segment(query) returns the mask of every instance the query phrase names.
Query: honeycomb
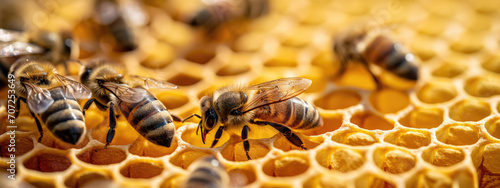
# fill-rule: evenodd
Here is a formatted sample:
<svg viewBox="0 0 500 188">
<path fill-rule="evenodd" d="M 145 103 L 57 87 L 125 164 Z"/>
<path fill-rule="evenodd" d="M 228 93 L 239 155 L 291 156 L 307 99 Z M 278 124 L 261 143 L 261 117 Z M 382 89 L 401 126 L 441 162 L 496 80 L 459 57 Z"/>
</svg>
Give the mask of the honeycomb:
<svg viewBox="0 0 500 188">
<path fill-rule="evenodd" d="M 11 140 L 7 119 L 7 87 L 1 90 L 0 115 L 3 124 L 0 128 L 0 187 L 179 187 L 186 180 L 191 162 L 208 155 L 214 155 L 226 168 L 230 178 L 230 187 L 500 187 L 500 30 L 500 0 L 433 1 L 427 0 L 408 1 L 384 0 L 366 1 L 314 0 L 310 1 L 290 0 L 270 0 L 270 10 L 267 15 L 253 20 L 242 20 L 229 23 L 211 35 L 202 29 L 193 29 L 183 21 L 204 4 L 195 0 L 145 0 L 141 1 L 123 0 L 122 3 L 133 3 L 144 10 L 146 14 L 137 16 L 145 23 L 134 28 L 139 48 L 129 53 L 113 51 L 113 42 L 105 34 L 91 33 L 96 30 L 89 20 L 92 16 L 92 1 L 70 1 L 62 0 L 40 1 L 33 0 L 20 3 L 8 0 L 2 10 L 20 10 L 14 20 L 25 20 L 27 28 L 71 29 L 81 44 L 78 58 L 84 61 L 104 55 L 124 63 L 129 71 L 135 74 L 168 81 L 179 86 L 178 90 L 151 90 L 172 114 L 184 118 L 199 111 L 199 99 L 220 87 L 241 82 L 254 84 L 283 77 L 306 77 L 314 82 L 300 97 L 317 107 L 323 119 L 324 126 L 298 132 L 308 150 L 302 150 L 291 144 L 281 135 L 265 127 L 250 132 L 250 161 L 246 158 L 241 137 L 224 133 L 216 146 L 209 148 L 216 131 L 209 132 L 205 145 L 196 133 L 197 123 L 195 119 L 183 123 L 177 122 L 175 140 L 170 148 L 155 145 L 142 138 L 121 116 L 118 120 L 115 137 L 109 148 L 104 148 L 108 117 L 93 104 L 86 114 L 87 134 L 81 143 L 73 146 L 57 140 L 46 129 L 42 142 L 36 142 L 39 135 L 34 122 L 25 106 L 21 106 L 21 115 L 15 119 L 16 130 L 15 139 Z M 379 90 L 366 70 L 360 64 L 349 64 L 346 74 L 335 78 L 339 65 L 332 51 L 332 40 L 336 33 L 359 22 L 371 29 L 389 33 L 417 56 L 420 72 L 418 83 L 410 83 L 382 71 L 379 77 L 385 87 Z M 15 154 L 15 181 L 8 178 L 11 162 L 10 154 Z M 70 64 L 70 74 L 76 75 L 79 69 L 78 64 Z M 87 49 L 84 44 L 98 42 L 100 49 Z M 9 151 L 9 144 L 15 141 L 15 153 Z"/>
</svg>

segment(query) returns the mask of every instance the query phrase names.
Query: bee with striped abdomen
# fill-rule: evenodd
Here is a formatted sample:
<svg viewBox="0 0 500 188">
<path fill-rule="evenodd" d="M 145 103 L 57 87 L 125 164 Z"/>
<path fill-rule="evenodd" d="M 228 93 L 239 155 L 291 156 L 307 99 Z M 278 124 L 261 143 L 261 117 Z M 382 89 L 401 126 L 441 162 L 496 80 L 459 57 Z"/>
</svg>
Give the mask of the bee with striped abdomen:
<svg viewBox="0 0 500 188">
<path fill-rule="evenodd" d="M 199 159 L 191 165 L 191 169 L 190 174 L 183 188 L 224 188 L 228 187 L 229 181 L 229 177 L 227 172 L 223 165 L 214 157 L 210 156 L 211 157 L 206 157 Z"/>
<path fill-rule="evenodd" d="M 82 68 L 80 75 L 81 82 L 90 88 L 93 94 L 93 98 L 86 102 L 83 108 L 84 113 L 94 102 L 100 110 L 109 110 L 109 129 L 106 140 L 106 146 L 110 144 L 114 136 L 116 123 L 115 108 L 118 108 L 125 117 L 129 123 L 138 133 L 151 142 L 163 146 L 170 147 L 175 131 L 175 127 L 173 123 L 173 119 L 163 104 L 153 94 L 148 91 L 148 88 L 174 89 L 178 87 L 165 81 L 154 80 L 156 79 L 134 76 L 127 76 L 125 69 L 115 64 L 100 60 L 90 62 Z"/>
<path fill-rule="evenodd" d="M 40 135 L 38 141 L 41 141 L 43 134 L 41 124 L 37 117 L 38 115 L 50 132 L 56 137 L 70 144 L 76 144 L 82 139 L 86 129 L 85 126 L 83 114 L 76 99 L 83 99 L 90 98 L 92 92 L 86 86 L 74 80 L 65 77 L 58 74 L 54 67 L 50 62 L 34 57 L 23 57 L 15 62 L 11 68 L 8 76 L 14 78 L 15 92 L 17 97 L 16 104 L 16 116 L 18 115 L 21 101 L 26 103 L 31 114 L 35 119 Z"/>
<path fill-rule="evenodd" d="M 241 136 L 243 140 L 244 148 L 248 159 L 251 159 L 248 153 L 249 149 L 248 134 L 249 129 L 248 125 L 252 124 L 260 126 L 270 126 L 283 134 L 292 144 L 306 150 L 302 141 L 291 129 L 304 130 L 322 126 L 322 120 L 316 108 L 305 101 L 297 97 L 301 93 L 310 86 L 311 81 L 304 78 L 284 78 L 246 87 L 228 87 L 217 90 L 212 95 L 203 97 L 200 102 L 201 115 L 194 114 L 183 121 L 195 116 L 201 119 L 198 126 L 200 130 L 203 143 L 205 144 L 206 134 L 213 129 L 219 123 L 223 124 L 218 129 L 211 147 L 215 146 L 225 129 L 232 132 L 241 130 Z"/>
<path fill-rule="evenodd" d="M 346 70 L 348 63 L 352 61 L 355 62 L 362 63 L 369 72 L 379 88 L 381 84 L 379 80 L 374 74 L 370 66 L 372 64 L 376 65 L 393 74 L 401 78 L 412 81 L 416 81 L 418 78 L 418 67 L 415 62 L 415 57 L 404 49 L 401 44 L 395 42 L 389 37 L 381 33 L 367 33 L 366 31 L 348 30 L 339 33 L 335 38 L 333 49 L 340 63 L 340 69 L 338 74 L 342 75 Z"/>
<path fill-rule="evenodd" d="M 221 0 L 208 5 L 197 12 L 189 21 L 189 25 L 196 27 L 205 27 L 212 30 L 227 22 L 238 19 L 251 19 L 259 17 L 268 13 L 269 8 L 269 4 L 268 0 Z"/>
<path fill-rule="evenodd" d="M 56 33 L 48 31 L 39 31 L 30 33 L 28 32 L 14 31 L 12 30 L 0 29 L 0 80 L 6 81 L 5 80 L 10 67 L 16 60 L 25 55 L 35 56 L 39 56 L 56 65 L 58 64 L 62 64 L 66 67 L 66 72 L 69 72 L 66 62 L 71 60 L 72 54 L 75 50 L 71 50 L 75 47 L 71 34 L 67 32 Z"/>
</svg>

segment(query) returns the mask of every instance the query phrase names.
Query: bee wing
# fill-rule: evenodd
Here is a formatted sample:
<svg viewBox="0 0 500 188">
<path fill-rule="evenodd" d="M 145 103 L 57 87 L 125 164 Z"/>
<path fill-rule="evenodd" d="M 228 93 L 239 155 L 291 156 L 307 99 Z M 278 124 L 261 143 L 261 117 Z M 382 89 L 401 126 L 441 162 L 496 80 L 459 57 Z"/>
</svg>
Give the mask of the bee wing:
<svg viewBox="0 0 500 188">
<path fill-rule="evenodd" d="M 24 37 L 25 36 L 23 32 L 19 31 L 9 30 L 4 29 L 0 29 L 0 42 L 6 42 L 4 43 L 10 42 L 22 40 Z"/>
<path fill-rule="evenodd" d="M 145 84 L 146 88 L 151 88 L 168 89 L 177 89 L 177 86 L 173 84 L 166 81 L 159 80 L 151 78 L 134 75 L 131 75 L 132 78 L 135 78 L 143 80 Z"/>
<path fill-rule="evenodd" d="M 40 114 L 44 112 L 52 105 L 54 101 L 49 91 L 45 89 L 43 89 L 30 83 L 24 83 L 25 87 L 27 91 L 27 103 L 29 108 L 33 113 Z"/>
<path fill-rule="evenodd" d="M 137 103 L 143 100 L 146 95 L 147 91 L 145 89 L 141 88 L 130 88 L 128 85 L 124 84 L 119 84 L 110 82 L 106 82 L 102 85 L 112 92 L 117 98 L 125 102 L 130 103 Z"/>
<path fill-rule="evenodd" d="M 287 100 L 296 96 L 300 94 L 311 85 L 312 81 L 308 79 L 302 78 L 295 77 L 291 78 L 284 78 L 271 81 L 255 85 L 250 86 L 245 89 L 246 91 L 256 90 L 257 94 L 250 98 L 247 103 L 243 106 L 242 111 L 245 112 L 250 111 L 256 108 L 275 103 Z"/>
<path fill-rule="evenodd" d="M 92 93 L 90 89 L 84 85 L 80 83 L 75 80 L 69 78 L 58 74 L 56 74 L 56 77 L 63 86 L 64 86 L 65 90 L 65 95 L 68 97 L 73 97 L 73 95 L 75 99 L 88 99 L 90 98 Z"/>
<path fill-rule="evenodd" d="M 30 54 L 36 54 L 44 52 L 44 49 L 36 45 L 30 43 L 22 42 L 14 42 L 9 44 L 5 45 L 0 48 L 0 57 L 9 57 L 21 55 Z"/>
</svg>

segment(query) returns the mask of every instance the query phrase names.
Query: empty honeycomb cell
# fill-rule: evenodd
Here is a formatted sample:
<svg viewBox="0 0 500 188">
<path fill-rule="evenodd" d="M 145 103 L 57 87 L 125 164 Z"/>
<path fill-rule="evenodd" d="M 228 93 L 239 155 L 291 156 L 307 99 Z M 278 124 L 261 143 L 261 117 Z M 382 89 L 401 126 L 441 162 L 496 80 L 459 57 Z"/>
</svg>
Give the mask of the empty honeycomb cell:
<svg viewBox="0 0 500 188">
<path fill-rule="evenodd" d="M 331 170 L 346 173 L 357 169 L 364 164 L 366 160 L 361 152 L 352 150 L 347 148 L 337 147 L 339 148 L 333 148 L 329 147 L 329 148 L 324 149 L 317 152 L 316 157 L 317 162 L 322 166 Z"/>
<path fill-rule="evenodd" d="M 210 151 L 200 150 L 194 150 L 188 149 L 178 153 L 170 159 L 170 163 L 174 164 L 175 165 L 184 169 L 186 169 L 196 160 L 206 156 L 211 155 Z"/>
<path fill-rule="evenodd" d="M 250 165 L 247 165 L 243 166 L 239 166 L 228 169 L 227 170 L 229 177 L 230 180 L 229 185 L 231 187 L 242 187 L 251 184 L 257 180 L 256 172 L 254 168 Z"/>
<path fill-rule="evenodd" d="M 301 130 L 299 131 L 305 135 L 311 136 L 316 135 L 321 135 L 328 132 L 332 132 L 336 130 L 341 127 L 343 122 L 343 118 L 342 114 L 321 114 L 323 122 L 322 126 L 306 130 Z"/>
<path fill-rule="evenodd" d="M 476 33 L 468 32 L 463 34 L 459 37 L 454 42 L 450 43 L 450 49 L 454 51 L 468 54 L 477 52 L 483 49 L 484 47 L 484 36 L 481 35 Z"/>
<path fill-rule="evenodd" d="M 479 139 L 479 134 L 477 129 L 472 125 L 467 124 L 463 123 L 458 123 L 460 124 L 455 124 L 449 125 L 440 129 L 436 132 L 437 138 L 440 141 L 444 143 L 455 145 L 470 145 L 476 143 Z"/>
<path fill-rule="evenodd" d="M 409 152 L 404 150 L 392 148 L 377 148 L 373 156 L 374 161 L 377 166 L 383 170 L 390 173 L 397 174 L 409 171 L 411 169 L 415 166 L 417 161 L 416 157 Z"/>
<path fill-rule="evenodd" d="M 489 134 L 494 137 L 498 139 L 500 139 L 500 120 L 497 116 L 496 118 L 489 120 L 485 125 L 485 127 Z"/>
<path fill-rule="evenodd" d="M 489 104 L 475 99 L 467 99 L 456 103 L 450 107 L 450 111 L 449 114 L 450 118 L 451 118 L 457 121 L 478 121 L 490 115 L 491 111 Z"/>
<path fill-rule="evenodd" d="M 406 186 L 409 188 L 431 187 L 452 187 L 453 183 L 453 180 L 446 174 L 441 173 L 437 171 L 428 170 L 424 170 L 414 175 L 406 182 Z"/>
<path fill-rule="evenodd" d="M 160 162 L 146 161 L 135 160 L 137 161 L 131 161 L 129 162 L 124 166 L 120 169 L 120 172 L 124 177 L 142 179 L 147 179 L 160 175 L 164 169 L 162 163 Z"/>
<path fill-rule="evenodd" d="M 145 139 L 137 139 L 137 140 L 133 142 L 131 146 L 129 148 L 129 152 L 132 154 L 140 156 L 155 157 L 159 157 L 167 155 L 173 153 L 176 149 L 178 145 L 176 140 L 174 139 L 172 142 L 170 147 L 166 147 L 158 145 L 155 144 L 150 142 Z"/>
<path fill-rule="evenodd" d="M 417 24 L 416 25 L 416 30 L 421 33 L 424 34 L 432 36 L 437 36 L 441 34 L 446 28 L 448 24 L 448 23 L 446 19 L 435 16 L 429 16 L 421 22 Z"/>
<path fill-rule="evenodd" d="M 199 47 L 201 48 L 196 48 L 188 52 L 184 57 L 187 60 L 195 63 L 202 64 L 206 64 L 216 56 L 216 51 L 215 53 L 214 48 L 207 48 Z"/>
<path fill-rule="evenodd" d="M 454 175 L 454 181 L 458 186 L 459 187 L 473 187 L 478 185 L 477 178 L 476 174 L 471 171 L 472 170 L 467 169 L 459 172 L 458 174 Z M 484 187 L 486 186 L 481 186 Z"/>
<path fill-rule="evenodd" d="M 216 73 L 216 75 L 221 76 L 233 76 L 242 74 L 250 71 L 251 69 L 251 67 L 247 64 L 233 63 L 231 63 L 227 65 L 220 68 Z"/>
<path fill-rule="evenodd" d="M 454 63 L 448 62 L 441 65 L 441 66 L 435 69 L 432 73 L 434 76 L 441 77 L 452 78 L 461 74 L 467 70 L 468 68 L 468 66 L 464 64 L 458 63 Z"/>
<path fill-rule="evenodd" d="M 332 140 L 336 142 L 354 146 L 365 146 L 373 144 L 378 142 L 377 138 L 371 133 L 367 131 L 359 130 L 349 130 L 345 131 L 339 132 L 337 134 L 333 135 Z"/>
<path fill-rule="evenodd" d="M 351 15 L 361 15 L 367 13 L 372 5 L 374 5 L 372 3 L 368 3 L 364 1 L 359 0 L 355 0 L 355 1 L 344 2 L 340 3 L 341 2 L 335 2 L 334 6 L 335 5 L 339 7 L 336 7 L 338 10 Z"/>
<path fill-rule="evenodd" d="M 483 32 L 489 30 L 491 27 L 492 19 L 489 15 L 481 14 L 472 14 L 472 15 L 467 17 L 463 24 L 465 26 L 470 30 L 476 32 Z"/>
<path fill-rule="evenodd" d="M 418 99 L 423 102 L 432 104 L 441 103 L 448 101 L 456 97 L 457 96 L 457 92 L 454 86 L 451 81 L 445 80 L 434 80 L 436 81 L 429 82 L 420 88 L 418 89 L 417 94 Z"/>
<path fill-rule="evenodd" d="M 16 135 L 12 134 L 13 132 L 9 130 L 0 140 L 0 157 L 4 157 L 9 158 L 12 153 L 16 156 L 21 156 L 26 153 L 30 151 L 34 148 L 34 144 L 32 139 L 29 134 L 25 133 L 19 134 L 21 133 L 15 132 Z M 14 137 L 16 138 L 11 138 L 11 134 L 12 135 L 16 136 Z"/>
<path fill-rule="evenodd" d="M 398 90 L 402 91 L 413 90 L 417 82 L 412 80 L 406 79 L 399 76 L 388 71 L 382 71 L 379 77 L 380 82 L 388 88 L 390 88 L 394 90 Z"/>
<path fill-rule="evenodd" d="M 23 165 L 28 169 L 34 170 L 42 172 L 59 172 L 64 171 L 70 167 L 72 163 L 68 157 L 68 153 L 66 151 L 52 150 L 40 150 L 35 154 L 28 159 L 24 161 Z"/>
<path fill-rule="evenodd" d="M 500 56 L 494 55 L 496 56 L 492 56 L 483 61 L 481 65 L 483 68 L 487 70 L 495 73 L 500 74 Z"/>
<path fill-rule="evenodd" d="M 315 188 L 343 188 L 347 187 L 345 181 L 341 179 L 341 177 L 336 176 L 328 174 L 323 174 L 319 175 L 315 175 L 305 181 L 302 187 Z"/>
<path fill-rule="evenodd" d="M 445 167 L 451 166 L 456 164 L 459 163 L 464 160 L 465 156 L 464 152 L 458 149 L 456 149 L 448 147 L 432 147 L 423 152 L 422 156 L 425 161 L 432 164 L 436 166 Z"/>
<path fill-rule="evenodd" d="M 187 177 L 180 174 L 176 174 L 167 178 L 161 183 L 160 188 L 175 188 L 184 186 L 184 184 L 187 179 L 186 179 Z"/>
<path fill-rule="evenodd" d="M 396 187 L 395 185 L 387 180 L 383 179 L 382 178 L 372 174 L 364 174 L 359 176 L 359 178 L 355 180 L 355 187 L 360 188 L 371 188 L 375 187 L 388 188 L 392 188 Z"/>
<path fill-rule="evenodd" d="M 281 43 L 286 46 L 295 47 L 299 48 L 307 45 L 312 41 L 314 32 L 314 28 L 304 26 L 300 26 L 295 28 L 285 35 L 288 35 L 283 39 Z"/>
<path fill-rule="evenodd" d="M 280 134 L 278 137 L 275 141 L 273 145 L 275 148 L 280 149 L 284 151 L 297 150 L 303 150 L 290 142 L 286 137 Z M 319 145 L 324 142 L 324 138 L 320 135 L 321 136 L 312 136 L 306 137 L 299 134 L 298 136 L 300 137 L 303 143 L 305 148 L 309 149 L 313 149 Z"/>
<path fill-rule="evenodd" d="M 28 115 L 24 116 L 21 116 L 21 113 L 20 116 L 15 119 L 15 123 L 12 125 L 17 127 L 16 131 L 38 131 L 35 121 L 32 117 Z M 22 107 L 20 111 L 23 112 Z M 21 106 L 23 106 L 22 104 Z"/>
<path fill-rule="evenodd" d="M 157 99 L 161 101 L 165 106 L 168 109 L 175 109 L 180 107 L 184 105 L 189 102 L 189 99 L 187 95 L 181 90 L 169 90 L 167 91 L 161 92 L 160 94 L 156 95 Z"/>
<path fill-rule="evenodd" d="M 325 5 L 322 3 L 318 3 L 321 5 L 310 5 L 310 7 L 303 9 L 303 13 L 298 15 L 299 17 L 298 19 L 301 24 L 308 25 L 315 25 L 323 23 L 327 20 L 328 10 L 323 7 Z"/>
<path fill-rule="evenodd" d="M 362 112 L 364 113 L 360 113 L 354 114 L 350 121 L 355 124 L 362 128 L 370 130 L 390 130 L 394 127 L 393 123 L 391 123 L 383 117 L 375 114 L 371 112 Z"/>
<path fill-rule="evenodd" d="M 382 89 L 374 92 L 370 95 L 369 100 L 373 107 L 379 111 L 380 112 L 385 114 L 388 113 L 395 113 L 409 105 L 409 97 L 407 93 L 400 91 L 389 89 Z"/>
<path fill-rule="evenodd" d="M 334 110 L 347 108 L 355 105 L 359 104 L 361 100 L 361 96 L 357 91 L 346 89 L 342 89 L 340 90 L 335 90 L 319 98 L 314 101 L 314 104 L 319 107 L 328 110 Z"/>
<path fill-rule="evenodd" d="M 286 155 L 281 155 L 276 158 L 269 160 L 265 162 L 262 169 L 265 174 L 269 176 L 280 177 L 285 177 L 296 176 L 301 174 L 308 170 L 310 166 L 310 164 L 308 160 L 305 156 L 297 155 L 288 155 L 284 154 Z"/>
<path fill-rule="evenodd" d="M 438 127 L 443 121 L 443 110 L 442 110 L 438 108 L 434 108 L 418 107 L 418 108 L 412 111 L 398 121 L 402 124 L 402 125 L 407 127 L 422 128 L 426 128 L 428 129 Z"/>
<path fill-rule="evenodd" d="M 140 136 L 138 132 L 125 120 L 124 116 L 120 114 L 121 115 L 117 120 L 115 130 L 115 134 L 112 141 L 111 141 L 110 145 L 126 145 L 131 143 L 135 140 Z M 109 119 L 108 114 L 106 114 L 106 118 L 95 128 L 89 131 L 93 139 L 97 140 L 104 144 L 106 143 L 106 139 L 109 128 Z"/>
<path fill-rule="evenodd" d="M 167 80 L 169 82 L 179 86 L 188 86 L 193 85 L 197 83 L 202 80 L 202 78 L 198 76 L 191 74 L 180 73 Z"/>
<path fill-rule="evenodd" d="M 413 41 L 408 44 L 408 47 L 412 53 L 418 56 L 421 60 L 426 61 L 436 56 L 436 49 L 435 51 L 436 42 L 433 37 L 420 35 L 416 35 L 411 41 Z"/>
<path fill-rule="evenodd" d="M 471 78 L 467 80 L 466 80 L 465 84 L 464 89 L 467 93 L 473 96 L 480 97 L 489 97 L 500 94 L 500 79 L 496 77 L 490 76 L 482 76 L 480 77 Z"/>
<path fill-rule="evenodd" d="M 68 178 L 65 180 L 64 184 L 68 187 L 74 188 L 81 187 L 85 187 L 90 185 L 93 183 L 97 183 L 101 184 L 104 181 L 111 181 L 111 178 L 109 174 L 105 172 L 99 171 L 87 170 L 83 170 L 74 173 Z"/>
<path fill-rule="evenodd" d="M 105 148 L 101 146 L 97 146 L 85 150 L 76 155 L 77 158 L 82 161 L 90 164 L 99 165 L 107 165 L 119 163 L 126 159 L 127 157 L 126 152 L 121 149 L 111 147 Z"/>
<path fill-rule="evenodd" d="M 243 142 L 235 142 L 237 143 L 232 143 L 224 147 L 224 148 L 221 152 L 222 156 L 227 160 L 232 161 L 246 161 L 248 160 L 244 149 Z M 253 159 L 258 159 L 264 157 L 270 150 L 270 148 L 266 145 L 256 140 L 249 140 L 250 147 L 249 154 L 252 160 Z"/>
<path fill-rule="evenodd" d="M 265 62 L 264 61 L 264 66 L 271 67 L 296 67 L 298 64 L 297 60 L 298 58 L 299 50 L 295 48 L 289 47 L 282 47 L 278 49 L 278 50 L 270 59 Z"/>
<path fill-rule="evenodd" d="M 139 63 L 143 66 L 152 69 L 161 69 L 165 67 L 171 63 L 174 59 L 176 55 L 174 50 L 171 46 L 167 44 L 162 42 L 158 42 L 152 47 L 148 46 L 147 52 L 149 53 L 146 58 L 142 61 Z"/>
<path fill-rule="evenodd" d="M 238 37 L 232 45 L 232 49 L 237 52 L 253 52 L 258 50 L 261 49 L 265 42 L 267 37 L 264 33 L 256 32 L 250 32 L 242 35 Z"/>
<path fill-rule="evenodd" d="M 218 127 L 215 127 L 214 129 L 207 134 L 206 135 L 206 139 L 204 144 L 202 141 L 201 132 L 199 131 L 197 132 L 198 129 L 188 129 L 182 133 L 181 137 L 182 139 L 190 144 L 198 147 L 202 147 L 209 148 L 211 145 L 215 137 Z M 223 132 L 221 137 L 218 142 L 214 147 L 219 147 L 226 143 L 230 138 L 229 134 L 226 134 L 226 132 Z"/>
<path fill-rule="evenodd" d="M 400 130 L 398 131 L 390 134 L 384 138 L 384 141 L 390 143 L 411 149 L 416 149 L 430 144 L 432 140 L 431 139 L 431 133 L 426 131 L 419 131 L 421 130 L 415 131 Z"/>
</svg>

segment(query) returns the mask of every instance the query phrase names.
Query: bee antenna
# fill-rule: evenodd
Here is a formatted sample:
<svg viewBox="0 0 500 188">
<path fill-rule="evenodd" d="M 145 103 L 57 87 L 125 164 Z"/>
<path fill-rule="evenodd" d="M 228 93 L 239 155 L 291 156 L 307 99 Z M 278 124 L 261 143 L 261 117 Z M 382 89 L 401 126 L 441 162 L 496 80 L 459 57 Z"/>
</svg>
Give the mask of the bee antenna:
<svg viewBox="0 0 500 188">
<path fill-rule="evenodd" d="M 193 114 L 189 116 L 183 120 L 182 119 L 182 123 L 183 123 L 189 119 L 193 117 L 198 117 L 199 119 L 203 118 L 199 115 L 197 114 Z"/>
</svg>

